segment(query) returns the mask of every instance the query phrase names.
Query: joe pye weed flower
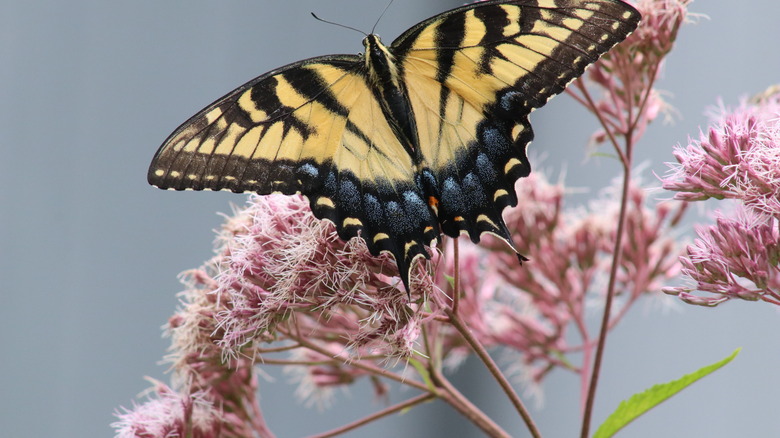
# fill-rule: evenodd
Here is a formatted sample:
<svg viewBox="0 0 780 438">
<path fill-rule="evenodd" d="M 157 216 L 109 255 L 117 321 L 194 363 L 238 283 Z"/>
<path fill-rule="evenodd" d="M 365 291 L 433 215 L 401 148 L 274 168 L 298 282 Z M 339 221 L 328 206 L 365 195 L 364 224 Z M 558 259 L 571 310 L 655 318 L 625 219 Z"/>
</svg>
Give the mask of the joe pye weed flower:
<svg viewBox="0 0 780 438">
<path fill-rule="evenodd" d="M 470 354 L 476 356 L 486 367 L 533 436 L 542 436 L 509 378 L 524 386 L 526 395 L 541 395 L 544 378 L 557 368 L 578 375 L 583 437 L 591 436 L 590 422 L 606 339 L 642 296 L 663 290 L 693 304 L 713 305 L 731 298 L 778 301 L 778 174 L 778 96 L 774 95 L 725 113 L 707 135 L 674 153 L 679 163 L 663 181 L 664 188 L 676 191 L 678 200 L 655 201 L 635 174 L 634 150 L 653 120 L 667 107 L 654 85 L 682 25 L 688 20 L 688 0 L 641 0 L 634 3 L 644 17 L 636 32 L 606 55 L 567 91 L 593 115 L 600 128 L 590 142 L 611 148 L 622 166 L 617 185 L 601 190 L 599 197 L 586 207 L 566 206 L 567 188 L 536 171 L 516 184 L 520 205 L 503 213 L 518 248 L 531 260 L 519 267 L 514 253 L 500 240 L 487 237 L 478 246 L 445 237 L 428 260 L 418 260 L 410 278 L 411 292 L 408 296 L 392 256 L 372 257 L 361 238 L 343 242 L 330 222 L 316 220 L 304 199 L 297 196 L 253 196 L 223 224 L 214 256 L 201 267 L 182 274 L 181 308 L 169 319 L 171 383 L 155 382 L 149 400 L 119 413 L 115 426 L 118 437 L 273 437 L 274 418 L 263 418 L 257 385 L 265 367 L 282 366 L 297 386 L 296 393 L 304 403 L 326 407 L 337 403 L 336 390 L 363 380 L 370 381 L 376 399 L 384 402 L 375 414 L 317 436 L 334 436 L 437 398 L 457 411 L 488 436 L 505 437 L 512 435 L 459 391 L 447 375 Z M 674 237 L 688 202 L 709 197 L 740 199 L 746 211 L 698 230 L 700 238 L 683 252 Z M 695 287 L 667 287 L 680 273 L 694 280 Z M 393 404 L 385 402 L 398 386 L 406 400 Z M 601 313 L 600 325 L 594 331 L 593 302 Z M 710 293 L 716 298 L 694 296 L 694 289 Z M 488 352 L 501 351 L 500 367 Z M 623 426 L 634 417 L 617 415 Z"/>
<path fill-rule="evenodd" d="M 780 91 L 775 88 L 751 102 L 744 102 L 736 109 L 720 108 L 707 132 L 692 140 L 688 146 L 677 148 L 674 153 L 677 163 L 670 164 L 670 171 L 663 181 L 663 187 L 676 192 L 675 198 L 690 202 L 709 199 L 730 200 L 729 214 L 721 214 L 713 225 L 697 227 L 697 241 L 688 247 L 686 255 L 681 258 L 684 275 L 690 279 L 691 286 L 666 287 L 664 291 L 692 304 L 714 306 L 731 299 L 759 300 L 780 306 Z"/>
</svg>

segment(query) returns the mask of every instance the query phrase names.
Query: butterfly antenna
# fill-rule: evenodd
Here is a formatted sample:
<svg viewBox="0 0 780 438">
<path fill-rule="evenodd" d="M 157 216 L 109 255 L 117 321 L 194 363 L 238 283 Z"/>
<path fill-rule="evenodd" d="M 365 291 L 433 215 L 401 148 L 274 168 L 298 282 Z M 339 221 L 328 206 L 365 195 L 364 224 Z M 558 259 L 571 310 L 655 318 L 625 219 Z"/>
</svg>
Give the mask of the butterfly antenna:
<svg viewBox="0 0 780 438">
<path fill-rule="evenodd" d="M 365 36 L 369 35 L 362 31 L 353 27 L 338 23 L 326 20 L 323 19 L 317 16 L 314 12 L 310 12 L 313 17 L 317 20 L 322 22 L 355 31 Z"/>
<path fill-rule="evenodd" d="M 394 0 L 390 0 L 383 11 L 378 18 L 375 23 L 373 27 L 372 26 L 371 34 L 374 34 L 376 28 L 379 22 L 383 17 L 389 8 L 392 4 Z"/>
</svg>

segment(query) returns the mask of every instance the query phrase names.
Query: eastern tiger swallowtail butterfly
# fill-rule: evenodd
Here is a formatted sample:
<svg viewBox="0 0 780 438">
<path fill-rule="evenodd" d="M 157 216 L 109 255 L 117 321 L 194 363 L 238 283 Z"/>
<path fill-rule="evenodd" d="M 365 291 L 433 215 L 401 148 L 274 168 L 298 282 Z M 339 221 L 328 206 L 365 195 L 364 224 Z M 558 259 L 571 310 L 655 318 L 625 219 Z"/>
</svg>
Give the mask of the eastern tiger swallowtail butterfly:
<svg viewBox="0 0 780 438">
<path fill-rule="evenodd" d="M 374 34 L 364 37 L 364 54 L 323 56 L 296 62 L 259 76 L 209 105 L 175 130 L 158 149 L 148 172 L 148 183 L 163 189 L 223 190 L 306 195 L 315 216 L 334 223 L 342 240 L 361 236 L 374 256 L 387 251 L 395 257 L 403 283 L 409 292 L 409 272 L 416 257 L 430 257 L 425 247 L 440 239 L 441 233 L 455 238 L 464 232 L 476 243 L 484 232 L 497 235 L 517 252 L 502 217 L 502 209 L 518 204 L 513 183 L 531 172 L 525 149 L 534 136 L 527 115 L 558 93 L 592 63 L 635 29 L 641 16 L 635 9 L 619 0 L 506 0 L 478 2 L 436 15 L 408 29 L 388 47 Z"/>
</svg>

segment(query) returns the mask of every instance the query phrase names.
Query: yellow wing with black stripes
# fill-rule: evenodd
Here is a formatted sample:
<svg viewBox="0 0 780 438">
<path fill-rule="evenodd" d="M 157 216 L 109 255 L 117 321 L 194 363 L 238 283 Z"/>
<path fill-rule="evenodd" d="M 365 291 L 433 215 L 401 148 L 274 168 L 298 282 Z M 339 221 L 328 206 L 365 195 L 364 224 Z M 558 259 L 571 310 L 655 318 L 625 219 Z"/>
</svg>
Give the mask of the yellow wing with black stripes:
<svg viewBox="0 0 780 438">
<path fill-rule="evenodd" d="M 525 148 L 534 136 L 527 115 L 554 95 L 636 27 L 640 17 L 634 9 L 619 0 L 526 0 L 480 2 L 445 12 L 413 26 L 387 47 L 373 34 L 365 38 L 366 54 L 325 56 L 297 62 L 258 77 L 213 103 L 179 127 L 161 146 L 151 164 L 147 180 L 157 187 L 171 189 L 250 191 L 260 193 L 305 194 L 315 215 L 333 222 L 344 240 L 360 234 L 374 255 L 384 250 L 393 254 L 408 292 L 408 272 L 416 257 L 429 257 L 425 247 L 444 234 L 454 237 L 465 231 L 475 243 L 485 231 L 498 235 L 514 247 L 501 215 L 503 208 L 518 204 L 513 183 L 530 172 Z"/>
<path fill-rule="evenodd" d="M 543 105 L 607 51 L 628 36 L 635 28 L 640 18 L 639 12 L 621 1 L 599 0 L 533 0 L 511 2 L 499 1 L 476 3 L 453 10 L 427 20 L 410 29 L 393 42 L 390 49 L 397 53 L 416 120 L 424 162 L 420 167 L 429 169 L 438 185 L 438 217 L 444 234 L 454 236 L 465 230 L 476 243 L 483 232 L 492 232 L 512 244 L 500 216 L 504 207 L 518 204 L 513 186 L 516 180 L 529 174 L 530 168 L 525 149 L 534 137 L 527 117 L 532 110 Z"/>
</svg>

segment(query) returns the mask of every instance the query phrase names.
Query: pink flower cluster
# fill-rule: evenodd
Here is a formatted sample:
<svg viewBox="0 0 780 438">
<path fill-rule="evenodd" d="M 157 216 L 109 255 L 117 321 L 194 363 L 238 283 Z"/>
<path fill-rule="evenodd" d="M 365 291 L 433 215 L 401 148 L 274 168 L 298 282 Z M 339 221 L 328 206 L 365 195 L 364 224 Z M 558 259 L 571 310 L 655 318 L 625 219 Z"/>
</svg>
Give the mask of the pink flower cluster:
<svg viewBox="0 0 780 438">
<path fill-rule="evenodd" d="M 256 377 L 252 368 L 255 363 L 282 364 L 299 381 L 298 395 L 310 402 L 326 402 L 333 388 L 352 384 L 361 377 L 374 376 L 388 357 L 410 358 L 427 365 L 432 346 L 421 344 L 421 332 L 440 341 L 440 359 L 454 365 L 471 352 L 457 331 L 445 323 L 453 299 L 451 278 L 458 276 L 461 286 L 459 315 L 478 340 L 487 347 L 505 346 L 523 355 L 521 372 L 532 382 L 538 382 L 555 366 L 573 367 L 561 355 L 592 347 L 585 326 L 586 292 L 602 286 L 598 282 L 610 256 L 614 217 L 618 213 L 614 201 L 603 201 L 590 210 L 567 215 L 563 206 L 564 187 L 551 185 L 538 173 L 516 186 L 526 208 L 512 210 L 506 221 L 533 260 L 522 267 L 501 241 L 485 241 L 485 247 L 466 244 L 460 250 L 458 265 L 452 256 L 452 240 L 442 247 L 446 257 L 435 254 L 431 263 L 422 263 L 412 278 L 414 298 L 428 297 L 427 312 L 409 307 L 408 298 L 394 273 L 395 265 L 388 256 L 372 257 L 361 240 L 341 241 L 330 223 L 314 219 L 302 198 L 281 196 L 253 197 L 246 208 L 237 212 L 223 227 L 216 256 L 202 268 L 186 273 L 182 309 L 168 322 L 172 338 L 173 389 L 158 384 L 156 398 L 119 416 L 120 436 L 137 436 L 139 429 L 191 430 L 195 436 L 242 436 L 250 430 L 263 430 L 262 436 L 270 436 L 256 400 Z M 647 209 L 642 190 L 632 189 L 633 205 L 620 280 L 630 302 L 656 285 L 671 274 L 672 242 L 663 236 L 668 208 Z M 585 344 L 570 347 L 565 336 L 573 321 Z M 383 396 L 389 389 L 374 379 L 376 396 Z M 164 405 L 168 415 L 152 416 L 150 412 L 160 412 Z M 426 272 L 438 266 L 433 276 Z"/>
<path fill-rule="evenodd" d="M 171 353 L 166 359 L 173 367 L 172 387 L 156 382 L 151 398 L 141 405 L 117 414 L 119 421 L 114 424 L 119 438 L 146 437 L 190 436 L 196 438 L 239 437 L 254 436 L 254 432 L 264 437 L 273 437 L 265 422 L 257 400 L 257 380 L 254 371 L 253 349 L 249 347 L 234 357 L 227 358 L 219 344 L 225 332 L 217 326 L 217 315 L 230 308 L 230 304 L 222 300 L 212 292 L 217 286 L 207 268 L 187 272 L 183 279 L 188 288 L 182 295 L 184 307 L 169 319 L 168 331 L 172 339 Z"/>
<path fill-rule="evenodd" d="M 687 249 L 687 255 L 681 258 L 684 274 L 694 282 L 693 287 L 671 287 L 663 289 L 666 293 L 676 295 L 688 303 L 709 306 L 714 306 L 730 299 L 761 300 L 780 305 L 780 188 L 780 94 L 775 91 L 752 103 L 744 103 L 734 110 L 723 109 L 707 132 L 685 147 L 678 147 L 674 153 L 677 163 L 670 165 L 671 171 L 663 180 L 663 188 L 677 192 L 674 198 L 693 202 L 710 198 L 736 200 L 735 213 L 719 217 L 714 225 L 697 229 L 699 239 Z M 696 290 L 708 293 L 704 295 L 693 294 Z"/>
<path fill-rule="evenodd" d="M 332 223 L 315 219 L 303 198 L 278 195 L 252 197 L 248 205 L 226 221 L 220 234 L 217 255 L 203 267 L 184 274 L 183 308 L 170 319 L 168 328 L 172 338 L 172 352 L 167 358 L 173 369 L 173 388 L 157 384 L 156 398 L 118 415 L 121 420 L 115 424 L 119 436 L 172 436 L 149 431 L 177 431 L 183 436 L 216 437 L 273 436 L 266 426 L 256 398 L 257 383 L 254 365 L 264 362 L 289 365 L 299 382 L 298 395 L 311 401 L 325 402 L 331 387 L 350 384 L 368 372 L 349 363 L 367 355 L 378 363 L 393 357 L 410 357 L 419 334 L 422 312 L 412 312 L 392 258 L 388 256 L 372 257 L 361 239 L 340 240 Z M 421 263 L 411 280 L 417 297 L 433 290 L 433 283 L 426 271 L 427 263 Z M 375 385 L 377 396 L 387 391 L 383 384 Z M 275 358 L 283 352 L 291 352 L 289 358 L 281 360 Z"/>
<path fill-rule="evenodd" d="M 735 217 L 719 217 L 714 225 L 697 229 L 699 237 L 696 242 L 688 247 L 687 256 L 681 257 L 682 273 L 696 282 L 696 288 L 670 287 L 663 289 L 666 293 L 677 295 L 686 303 L 707 306 L 714 306 L 733 298 L 752 301 L 763 300 L 780 305 L 780 270 L 777 265 L 780 258 L 780 239 L 776 221 L 771 221 L 750 211 L 743 211 Z M 691 293 L 695 290 L 707 292 L 710 296 L 701 296 Z"/>
<path fill-rule="evenodd" d="M 599 144 L 609 139 L 614 143 L 616 136 L 622 136 L 632 142 L 643 134 L 648 124 L 658 117 L 666 106 L 657 90 L 653 86 L 666 56 L 672 49 L 680 27 L 689 17 L 687 7 L 691 0 L 639 0 L 634 5 L 642 15 L 642 21 L 634 33 L 614 48 L 588 69 L 588 74 L 575 81 L 576 87 L 570 87 L 567 92 L 595 113 L 605 128 L 595 134 L 592 140 Z M 597 101 L 592 95 L 585 83 L 585 77 L 600 88 L 602 95 Z"/>
<path fill-rule="evenodd" d="M 223 233 L 223 255 L 216 262 L 218 269 L 216 294 L 231 303 L 231 309 L 218 315 L 219 325 L 225 332 L 221 345 L 229 351 L 237 351 L 260 336 L 277 339 L 278 331 L 295 329 L 299 335 L 329 338 L 341 334 L 350 339 L 349 347 L 356 356 L 379 353 L 394 356 L 409 356 L 412 345 L 397 335 L 417 318 L 409 311 L 407 295 L 397 277 L 397 268 L 391 256 L 372 257 L 361 238 L 343 242 L 330 222 L 316 220 L 303 197 L 272 195 L 252 198 L 248 207 L 229 220 Z M 430 281 L 424 273 L 424 262 L 411 280 L 416 295 L 431 289 Z"/>
<path fill-rule="evenodd" d="M 484 242 L 484 254 L 475 258 L 484 260 L 481 274 L 471 274 L 482 281 L 464 281 L 465 301 L 473 300 L 472 311 L 465 304 L 461 311 L 470 326 L 486 345 L 502 345 L 523 353 L 522 360 L 526 367 L 524 373 L 536 382 L 557 365 L 579 371 L 578 365 L 562 359 L 566 354 L 577 351 L 589 353 L 594 341 L 587 322 L 589 303 L 605 289 L 606 275 L 614 257 L 615 225 L 619 210 L 619 200 L 615 191 L 607 191 L 586 208 L 566 209 L 564 205 L 564 186 L 549 184 L 539 172 L 518 183 L 516 189 L 524 207 L 508 211 L 505 216 L 507 225 L 522 251 L 531 259 L 520 268 L 510 252 L 505 250 L 497 238 Z M 620 295 L 620 311 L 609 324 L 616 325 L 631 304 L 646 293 L 659 290 L 662 284 L 677 274 L 676 259 L 679 250 L 670 234 L 681 211 L 674 211 L 669 203 L 661 203 L 652 207 L 648 205 L 644 191 L 632 185 L 616 288 Z M 575 338 L 568 334 L 573 328 L 582 342 L 574 345 L 569 344 Z M 470 264 L 461 262 L 461 275 L 466 279 Z"/>
<path fill-rule="evenodd" d="M 157 397 L 140 406 L 136 406 L 131 410 L 118 414 L 119 420 L 113 426 L 118 429 L 117 438 L 134 438 L 180 437 L 189 436 L 201 438 L 215 438 L 220 436 L 220 413 L 201 393 L 195 394 L 180 394 L 161 382 L 154 382 Z"/>
<path fill-rule="evenodd" d="M 747 206 L 768 215 L 780 218 L 780 103 L 770 98 L 758 104 L 744 104 L 732 111 L 723 109 L 706 134 L 702 133 L 698 140 L 692 140 L 687 147 L 677 147 L 674 153 L 677 163 L 671 165 L 671 173 L 663 180 L 665 189 L 678 192 L 674 198 L 689 201 L 702 200 L 710 198 L 722 199 L 727 198 L 739 200 Z"/>
</svg>

